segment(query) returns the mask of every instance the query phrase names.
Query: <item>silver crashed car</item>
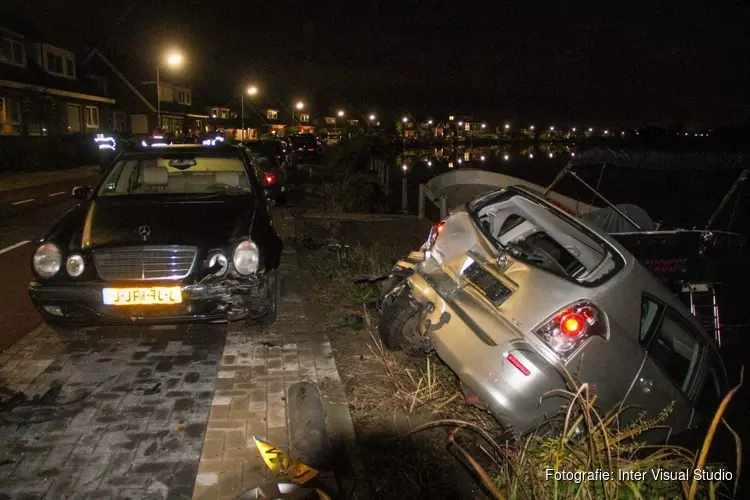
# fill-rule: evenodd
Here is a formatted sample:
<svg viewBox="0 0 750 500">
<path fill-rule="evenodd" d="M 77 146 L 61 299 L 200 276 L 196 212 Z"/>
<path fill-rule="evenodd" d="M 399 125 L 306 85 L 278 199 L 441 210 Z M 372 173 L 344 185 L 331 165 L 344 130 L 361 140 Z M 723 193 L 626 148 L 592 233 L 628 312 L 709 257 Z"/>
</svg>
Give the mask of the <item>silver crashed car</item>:
<svg viewBox="0 0 750 500">
<path fill-rule="evenodd" d="M 544 397 L 552 391 L 566 388 L 569 376 L 593 386 L 599 407 L 605 411 L 621 404 L 638 406 L 652 417 L 668 408 L 673 408 L 666 421 L 673 433 L 696 427 L 701 418 L 709 420 L 727 386 L 726 372 L 713 338 L 705 332 L 686 306 L 622 246 L 588 222 L 576 218 L 535 192 L 521 187 L 510 187 L 482 195 L 453 212 L 446 220 L 434 227 L 422 248 L 397 264 L 385 285 L 380 332 L 385 346 L 431 349 L 459 376 L 468 395 L 492 413 L 499 422 L 521 433 L 532 430 L 546 417 L 553 417 L 564 403 L 557 397 Z"/>
</svg>

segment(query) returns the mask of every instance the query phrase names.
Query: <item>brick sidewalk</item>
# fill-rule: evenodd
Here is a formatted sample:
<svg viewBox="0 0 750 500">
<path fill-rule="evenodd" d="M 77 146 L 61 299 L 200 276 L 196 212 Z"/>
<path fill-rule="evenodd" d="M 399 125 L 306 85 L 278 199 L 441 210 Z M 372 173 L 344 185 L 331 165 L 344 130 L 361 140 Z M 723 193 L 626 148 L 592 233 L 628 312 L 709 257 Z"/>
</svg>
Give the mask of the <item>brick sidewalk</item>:
<svg viewBox="0 0 750 500">
<path fill-rule="evenodd" d="M 326 430 L 330 440 L 329 446 L 341 449 L 340 443 L 350 447 L 354 439 L 354 431 L 346 400 L 328 339 L 324 334 L 316 332 L 317 323 L 297 292 L 304 284 L 300 283 L 296 255 L 291 249 L 285 249 L 280 271 L 281 281 L 281 295 L 277 322 L 266 330 L 257 333 L 235 330 L 228 334 L 220 366 L 193 498 L 195 500 L 233 499 L 241 492 L 273 480 L 256 447 L 253 436 L 263 439 L 287 452 L 296 453 L 290 443 L 287 409 L 287 390 L 295 383 L 304 381 L 316 383 L 322 395 L 326 417 Z"/>
</svg>

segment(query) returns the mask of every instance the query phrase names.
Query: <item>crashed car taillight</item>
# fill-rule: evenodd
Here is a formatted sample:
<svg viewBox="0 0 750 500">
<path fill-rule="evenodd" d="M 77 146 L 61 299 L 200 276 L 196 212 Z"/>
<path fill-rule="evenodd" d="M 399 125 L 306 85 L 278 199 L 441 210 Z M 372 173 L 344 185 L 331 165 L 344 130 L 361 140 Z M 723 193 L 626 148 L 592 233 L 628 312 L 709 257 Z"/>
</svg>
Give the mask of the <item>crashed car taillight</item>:
<svg viewBox="0 0 750 500">
<path fill-rule="evenodd" d="M 429 247 L 432 247 L 443 230 L 445 225 L 445 220 L 434 226 L 433 226 L 428 237 L 428 241 L 427 242 Z"/>
<path fill-rule="evenodd" d="M 566 360 L 573 356 L 580 347 L 589 339 L 597 335 L 608 341 L 609 335 L 609 328 L 607 316 L 595 305 L 589 301 L 578 301 L 555 314 L 547 323 L 533 331 L 541 340 L 560 357 Z"/>
</svg>

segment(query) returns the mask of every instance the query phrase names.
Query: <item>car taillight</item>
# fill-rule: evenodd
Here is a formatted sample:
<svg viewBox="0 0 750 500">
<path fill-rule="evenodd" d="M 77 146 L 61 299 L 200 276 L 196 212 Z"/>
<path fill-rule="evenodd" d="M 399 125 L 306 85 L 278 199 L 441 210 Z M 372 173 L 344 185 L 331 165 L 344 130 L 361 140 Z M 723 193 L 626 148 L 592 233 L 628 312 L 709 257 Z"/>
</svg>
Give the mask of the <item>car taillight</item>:
<svg viewBox="0 0 750 500">
<path fill-rule="evenodd" d="M 270 185 L 275 183 L 276 179 L 274 174 L 273 174 L 270 173 L 265 175 L 265 181 L 267 185 Z"/>
<path fill-rule="evenodd" d="M 589 339 L 595 336 L 601 337 L 605 340 L 609 340 L 609 328 L 607 316 L 595 305 L 589 301 L 576 302 L 560 311 L 544 324 L 538 328 L 534 332 L 546 345 L 562 358 L 566 360 L 573 356 L 582 345 Z"/>
<path fill-rule="evenodd" d="M 428 238 L 428 243 L 430 247 L 433 246 L 437 239 L 444 229 L 445 221 L 443 221 L 438 224 L 432 228 L 430 234 Z"/>
</svg>

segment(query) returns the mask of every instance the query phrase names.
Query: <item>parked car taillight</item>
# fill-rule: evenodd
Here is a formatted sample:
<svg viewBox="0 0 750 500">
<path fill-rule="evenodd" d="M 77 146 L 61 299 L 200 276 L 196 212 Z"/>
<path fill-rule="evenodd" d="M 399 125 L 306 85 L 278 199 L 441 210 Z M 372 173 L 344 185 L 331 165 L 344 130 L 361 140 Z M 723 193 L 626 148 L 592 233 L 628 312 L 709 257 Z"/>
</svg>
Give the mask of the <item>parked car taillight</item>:
<svg viewBox="0 0 750 500">
<path fill-rule="evenodd" d="M 579 301 L 561 310 L 542 326 L 533 332 L 558 355 L 566 360 L 573 356 L 580 347 L 589 339 L 594 336 L 599 336 L 606 340 L 609 340 L 609 326 L 607 317 L 598 307 L 589 301 Z"/>
<path fill-rule="evenodd" d="M 271 185 L 275 183 L 276 182 L 276 178 L 274 174 L 270 173 L 266 174 L 265 175 L 265 181 L 266 185 Z"/>
</svg>

